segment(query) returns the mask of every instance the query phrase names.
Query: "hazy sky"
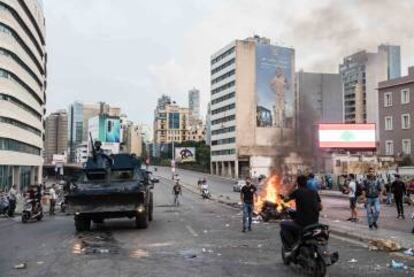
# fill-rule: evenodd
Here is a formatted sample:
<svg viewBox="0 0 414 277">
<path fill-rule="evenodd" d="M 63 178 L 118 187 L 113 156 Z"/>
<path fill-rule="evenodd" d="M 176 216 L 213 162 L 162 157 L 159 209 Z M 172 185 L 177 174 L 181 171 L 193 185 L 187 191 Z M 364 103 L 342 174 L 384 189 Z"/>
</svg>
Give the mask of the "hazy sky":
<svg viewBox="0 0 414 277">
<path fill-rule="evenodd" d="M 269 37 L 273 43 L 296 48 L 296 68 L 307 71 L 336 72 L 342 57 L 361 49 L 375 50 L 377 45 L 384 42 L 398 44 L 402 46 L 402 73 L 406 74 L 406 67 L 414 64 L 414 32 L 413 21 L 414 0 L 320 0 L 316 1 L 302 0 L 93 0 L 44 0 L 47 29 L 48 67 L 48 112 L 61 108 L 76 100 L 87 102 L 105 101 L 115 106 L 119 106 L 133 121 L 151 124 L 157 97 L 164 93 L 170 95 L 181 105 L 187 105 L 187 91 L 193 87 L 200 88 L 203 114 L 209 98 L 209 63 L 210 55 L 236 38 L 242 39 L 255 34 Z"/>
</svg>

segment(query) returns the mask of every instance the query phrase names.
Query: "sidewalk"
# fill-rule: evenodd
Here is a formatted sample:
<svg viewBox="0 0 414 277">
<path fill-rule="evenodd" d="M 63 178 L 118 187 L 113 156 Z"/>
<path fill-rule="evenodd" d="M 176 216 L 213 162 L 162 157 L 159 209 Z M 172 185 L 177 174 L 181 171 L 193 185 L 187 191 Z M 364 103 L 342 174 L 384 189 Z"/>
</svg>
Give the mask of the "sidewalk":
<svg viewBox="0 0 414 277">
<path fill-rule="evenodd" d="M 346 237 L 368 243 L 373 240 L 383 239 L 388 240 L 392 240 L 397 242 L 405 249 L 414 248 L 414 234 L 386 229 L 380 228 L 377 230 L 370 230 L 366 225 L 358 224 L 354 224 L 338 220 L 334 220 L 321 217 L 321 223 L 329 225 L 332 233 L 342 237 Z"/>
</svg>

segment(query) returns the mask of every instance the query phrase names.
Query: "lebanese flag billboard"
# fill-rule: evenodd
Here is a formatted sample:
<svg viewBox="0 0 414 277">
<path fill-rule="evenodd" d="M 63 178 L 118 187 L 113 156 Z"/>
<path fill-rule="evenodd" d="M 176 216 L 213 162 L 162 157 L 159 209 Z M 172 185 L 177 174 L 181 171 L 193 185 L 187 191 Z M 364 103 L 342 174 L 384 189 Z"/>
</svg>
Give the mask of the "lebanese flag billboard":
<svg viewBox="0 0 414 277">
<path fill-rule="evenodd" d="M 364 149 L 368 148 L 371 149 L 376 148 L 376 124 L 319 124 L 319 144 L 320 148 L 355 148 Z"/>
</svg>

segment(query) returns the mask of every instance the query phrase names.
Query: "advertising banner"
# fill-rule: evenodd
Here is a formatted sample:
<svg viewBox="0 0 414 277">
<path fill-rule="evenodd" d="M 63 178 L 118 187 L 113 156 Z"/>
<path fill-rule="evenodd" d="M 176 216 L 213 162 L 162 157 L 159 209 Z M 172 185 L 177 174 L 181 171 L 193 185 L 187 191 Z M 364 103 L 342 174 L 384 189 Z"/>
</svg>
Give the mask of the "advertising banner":
<svg viewBox="0 0 414 277">
<path fill-rule="evenodd" d="M 256 117 L 257 123 L 257 127 L 274 128 L 294 128 L 295 103 L 294 88 L 294 50 L 290 48 L 276 46 L 268 44 L 256 43 L 256 86 L 257 112 Z"/>
<path fill-rule="evenodd" d="M 376 124 L 319 124 L 319 144 L 320 148 L 345 148 L 372 149 L 376 148 Z"/>
<path fill-rule="evenodd" d="M 110 143 L 120 143 L 120 139 L 121 133 L 120 134 L 121 128 L 120 119 L 118 118 L 106 118 L 105 121 L 105 140 L 103 141 Z"/>
<path fill-rule="evenodd" d="M 176 147 L 175 150 L 175 158 L 176 162 L 195 162 L 196 160 L 196 151 L 195 147 Z"/>
</svg>

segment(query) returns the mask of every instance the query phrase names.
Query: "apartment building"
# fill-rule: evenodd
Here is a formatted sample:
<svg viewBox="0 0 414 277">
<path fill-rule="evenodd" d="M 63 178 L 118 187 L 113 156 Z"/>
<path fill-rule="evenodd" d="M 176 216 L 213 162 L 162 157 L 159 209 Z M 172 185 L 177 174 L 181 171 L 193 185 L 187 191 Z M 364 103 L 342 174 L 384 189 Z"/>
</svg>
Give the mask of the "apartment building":
<svg viewBox="0 0 414 277">
<path fill-rule="evenodd" d="M 396 79 L 380 82 L 378 86 L 379 104 L 379 127 L 381 140 L 379 147 L 379 151 L 381 155 L 386 155 L 393 156 L 400 160 L 409 157 L 412 162 L 414 162 L 414 151 L 413 147 L 414 139 L 414 67 L 408 68 L 408 75 Z"/>
<path fill-rule="evenodd" d="M 296 105 L 294 84 L 295 76 L 295 49 L 273 45 L 268 38 L 256 36 L 240 40 L 236 40 L 219 50 L 211 56 L 211 110 L 210 114 L 211 158 L 211 170 L 213 174 L 232 177 L 263 174 L 268 176 L 271 170 L 281 163 L 281 157 L 295 145 L 294 138 Z"/>
</svg>

